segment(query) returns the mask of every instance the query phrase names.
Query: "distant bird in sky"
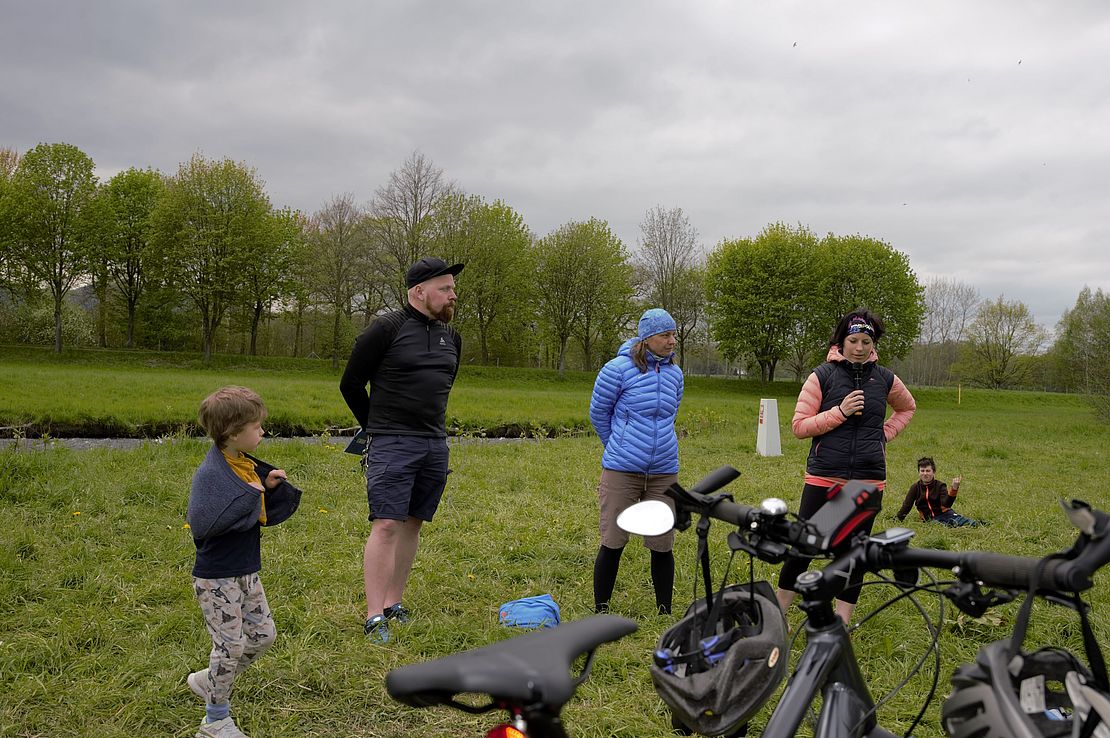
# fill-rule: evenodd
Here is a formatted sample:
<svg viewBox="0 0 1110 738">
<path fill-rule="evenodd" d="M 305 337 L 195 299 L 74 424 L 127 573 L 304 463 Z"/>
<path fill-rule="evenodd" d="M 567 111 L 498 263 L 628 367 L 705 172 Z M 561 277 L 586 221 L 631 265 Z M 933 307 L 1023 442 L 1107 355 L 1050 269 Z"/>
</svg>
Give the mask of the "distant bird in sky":
<svg viewBox="0 0 1110 738">
<path fill-rule="evenodd" d="M 796 47 L 797 46 L 797 42 L 796 41 L 793 43 L 793 47 Z"/>
</svg>

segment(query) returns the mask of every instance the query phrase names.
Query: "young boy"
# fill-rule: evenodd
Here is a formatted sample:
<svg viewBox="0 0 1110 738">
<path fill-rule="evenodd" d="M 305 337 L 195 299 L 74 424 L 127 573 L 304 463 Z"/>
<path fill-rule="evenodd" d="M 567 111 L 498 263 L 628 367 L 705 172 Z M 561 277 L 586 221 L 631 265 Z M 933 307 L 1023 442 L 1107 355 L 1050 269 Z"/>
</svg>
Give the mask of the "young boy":
<svg viewBox="0 0 1110 738">
<path fill-rule="evenodd" d="M 896 516 L 899 521 L 903 521 L 912 506 L 916 505 L 922 520 L 939 522 L 950 527 L 969 526 L 979 526 L 980 522 L 965 517 L 954 511 L 951 506 L 958 492 L 962 480 L 961 476 L 953 477 L 951 489 L 935 477 L 936 467 L 934 460 L 930 457 L 922 457 L 917 463 L 920 479 L 911 486 L 899 511 Z"/>
<path fill-rule="evenodd" d="M 274 525 L 287 519 L 298 506 L 301 492 L 287 482 L 285 472 L 247 455 L 258 446 L 264 434 L 261 424 L 268 413 L 260 397 L 246 387 L 226 386 L 211 394 L 201 404 L 197 420 L 215 442 L 193 477 L 186 517 L 197 549 L 193 577 L 194 590 L 213 644 L 208 667 L 187 676 L 189 689 L 206 700 L 206 717 L 195 734 L 196 738 L 247 738 L 230 716 L 230 697 L 234 679 L 275 641 L 276 630 L 260 579 L 260 525 Z"/>
</svg>

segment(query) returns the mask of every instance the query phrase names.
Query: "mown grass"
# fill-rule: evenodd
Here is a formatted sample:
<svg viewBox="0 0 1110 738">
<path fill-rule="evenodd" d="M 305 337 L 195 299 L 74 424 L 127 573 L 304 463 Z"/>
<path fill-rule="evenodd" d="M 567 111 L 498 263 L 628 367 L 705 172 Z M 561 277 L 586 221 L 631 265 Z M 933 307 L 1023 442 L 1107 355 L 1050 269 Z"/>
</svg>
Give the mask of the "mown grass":
<svg viewBox="0 0 1110 738">
<path fill-rule="evenodd" d="M 271 414 L 266 423 L 271 435 L 294 436 L 328 434 L 355 424 L 337 389 L 341 372 L 323 360 L 217 356 L 207 365 L 194 355 L 148 352 L 69 350 L 58 356 L 42 348 L 0 346 L 0 436 L 21 436 L 154 438 L 165 435 L 198 435 L 195 410 L 200 398 L 224 384 L 248 384 L 265 398 Z M 560 376 L 555 371 L 463 366 L 448 407 L 448 427 L 455 435 L 500 435 L 544 437 L 586 432 L 590 429 L 582 393 L 591 389 L 595 375 L 571 370 Z M 713 408 L 699 401 L 699 395 L 756 396 L 769 391 L 757 383 L 727 379 L 691 377 L 687 381 L 691 391 L 688 406 L 694 422 L 703 423 L 713 419 Z M 797 384 L 782 382 L 771 386 L 771 396 L 791 397 L 797 393 Z"/>
<path fill-rule="evenodd" d="M 248 734 L 260 736 L 323 736 L 480 735 L 492 720 L 443 709 L 415 711 L 391 702 L 382 683 L 389 668 L 498 640 L 510 634 L 495 623 L 498 604 L 514 597 L 551 592 L 569 620 L 590 614 L 592 563 L 597 541 L 595 489 L 600 448 L 595 439 L 587 435 L 500 443 L 469 439 L 453 444 L 451 481 L 437 519 L 427 528 L 406 601 L 419 615 L 387 648 L 369 646 L 361 635 L 361 551 L 368 529 L 364 488 L 356 460 L 332 444 L 266 440 L 259 453 L 283 466 L 307 494 L 292 520 L 264 534 L 262 576 L 280 629 L 277 645 L 237 682 L 234 711 Z M 0 451 L 0 712 L 0 736 L 190 736 L 203 710 L 183 682 L 186 674 L 204 663 L 209 644 L 189 586 L 193 547 L 183 521 L 189 480 L 207 447 L 201 440 L 173 437 L 130 451 Z M 1074 538 L 1055 502 L 1065 494 L 1110 507 L 1104 454 L 1110 434 L 1076 398 L 1030 393 L 968 392 L 915 390 L 920 409 L 907 431 L 890 446 L 890 488 L 878 528 L 888 527 L 921 454 L 935 455 L 944 479 L 959 471 L 966 478 L 957 510 L 992 521 L 990 528 L 951 530 L 914 523 L 916 545 L 955 549 L 987 549 L 1032 556 L 1063 548 Z M 730 490 L 743 502 L 779 495 L 796 508 L 807 445 L 789 436 L 790 399 L 779 400 L 783 456 L 764 458 L 753 453 L 759 392 L 737 382 L 692 380 L 681 411 L 683 480 L 689 483 L 725 462 L 744 472 Z M 639 633 L 601 649 L 593 675 L 563 712 L 574 736 L 672 736 L 665 710 L 651 688 L 647 665 L 656 637 L 672 620 L 653 615 L 646 551 L 632 544 L 624 558 L 613 607 L 641 622 Z M 171 397 L 189 414 L 209 388 L 229 380 L 261 389 L 275 415 L 295 417 L 316 402 L 321 416 L 345 412 L 330 371 L 285 373 L 274 367 L 164 368 L 163 372 L 138 372 L 143 394 Z M 583 421 L 591 377 L 548 378 L 504 370 L 495 377 L 462 374 L 451 411 L 481 424 L 502 416 L 522 425 Z M 884 611 L 852 637 L 877 696 L 896 686 L 925 648 L 926 629 L 909 605 Z M 953 666 L 972 657 L 980 644 L 1008 635 L 1017 606 L 1009 604 L 982 621 L 961 617 L 950 606 L 943 634 L 942 693 Z M 132 376 L 135 367 L 23 362 L 24 375 L 58 369 L 61 386 L 77 386 L 86 372 L 105 372 L 78 393 L 58 391 L 32 398 L 49 413 L 77 393 L 86 406 L 120 403 L 113 377 Z M 1059 643 L 1082 650 L 1075 616 L 1060 608 L 1040 606 L 1028 644 Z M 884 726 L 905 731 L 929 689 L 928 669 L 880 711 Z M 693 587 L 695 539 L 691 530 L 678 536 L 676 603 L 688 602 Z M 1104 645 L 1110 632 L 1107 576 L 1096 578 L 1094 624 Z M 885 601 L 888 589 L 866 587 L 857 613 L 863 614 Z M 719 576 L 727 560 L 723 525 L 713 530 L 714 563 Z M 935 701 L 916 735 L 939 736 Z M 6 380 L 0 397 L 7 408 L 20 402 Z M 134 415 L 136 424 L 157 421 L 158 411 Z M 747 566 L 737 560 L 731 579 L 746 578 Z M 773 578 L 774 569 L 757 562 L 756 576 Z M 4 372 L 19 362 L 4 356 Z"/>
</svg>

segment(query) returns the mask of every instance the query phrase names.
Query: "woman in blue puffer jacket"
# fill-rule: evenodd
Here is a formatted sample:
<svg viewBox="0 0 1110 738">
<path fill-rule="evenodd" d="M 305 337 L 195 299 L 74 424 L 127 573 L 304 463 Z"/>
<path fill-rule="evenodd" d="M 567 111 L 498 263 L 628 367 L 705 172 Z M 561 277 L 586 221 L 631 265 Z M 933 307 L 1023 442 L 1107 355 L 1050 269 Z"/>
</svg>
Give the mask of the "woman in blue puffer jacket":
<svg viewBox="0 0 1110 738">
<path fill-rule="evenodd" d="M 617 355 L 602 368 L 596 380 L 590 404 L 590 419 L 605 448 L 602 460 L 602 474 L 598 489 L 600 509 L 600 545 L 594 568 L 595 611 L 608 612 L 622 552 L 630 537 L 615 524 L 617 515 L 632 504 L 647 499 L 661 500 L 673 508 L 673 503 L 663 492 L 676 480 L 679 467 L 675 420 L 684 389 L 683 371 L 673 362 L 677 323 L 666 310 L 655 308 L 646 311 L 638 322 L 638 335 L 621 346 Z M 658 612 L 671 613 L 674 574 L 673 531 L 659 536 L 645 537 L 644 543 L 651 553 L 651 575 Z"/>
</svg>

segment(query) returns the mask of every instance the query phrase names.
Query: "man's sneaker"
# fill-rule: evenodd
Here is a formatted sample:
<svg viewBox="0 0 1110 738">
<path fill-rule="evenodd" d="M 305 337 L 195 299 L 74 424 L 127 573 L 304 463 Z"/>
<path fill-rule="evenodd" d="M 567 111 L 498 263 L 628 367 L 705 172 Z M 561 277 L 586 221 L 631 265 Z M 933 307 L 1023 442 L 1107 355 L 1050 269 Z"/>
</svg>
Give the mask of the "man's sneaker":
<svg viewBox="0 0 1110 738">
<path fill-rule="evenodd" d="M 388 627 L 388 622 L 384 614 L 382 615 L 376 615 L 366 621 L 364 625 L 364 633 L 374 642 L 386 644 L 390 639 Z"/>
<path fill-rule="evenodd" d="M 238 728 L 231 717 L 226 718 L 212 722 L 202 722 L 194 738 L 250 738 Z"/>
<path fill-rule="evenodd" d="M 409 623 L 412 614 L 411 611 L 403 606 L 402 603 L 399 602 L 386 608 L 383 613 L 386 619 L 395 621 L 399 623 Z"/>
<path fill-rule="evenodd" d="M 206 668 L 199 671 L 190 673 L 187 678 L 187 683 L 192 692 L 202 699 L 208 704 L 210 693 L 208 674 L 210 669 Z"/>
</svg>

